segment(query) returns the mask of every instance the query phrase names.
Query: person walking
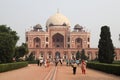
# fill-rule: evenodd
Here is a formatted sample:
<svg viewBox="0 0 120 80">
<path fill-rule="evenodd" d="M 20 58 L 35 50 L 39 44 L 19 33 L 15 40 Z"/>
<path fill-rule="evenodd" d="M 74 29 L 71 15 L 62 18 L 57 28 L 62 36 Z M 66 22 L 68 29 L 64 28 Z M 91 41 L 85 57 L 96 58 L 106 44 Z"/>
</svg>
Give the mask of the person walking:
<svg viewBox="0 0 120 80">
<path fill-rule="evenodd" d="M 69 66 L 69 59 L 66 59 L 66 66 Z"/>
<path fill-rule="evenodd" d="M 60 58 L 59 61 L 62 67 L 62 58 Z"/>
<path fill-rule="evenodd" d="M 46 69 L 47 66 L 47 60 L 45 58 L 44 65 Z"/>
<path fill-rule="evenodd" d="M 49 67 L 49 63 L 50 63 L 49 59 L 46 60 L 47 66 L 48 67 Z"/>
<path fill-rule="evenodd" d="M 74 61 L 72 65 L 73 71 L 74 76 L 76 74 L 77 66 L 77 65 Z"/>
<path fill-rule="evenodd" d="M 42 60 L 40 58 L 39 63 L 40 67 L 42 64 Z"/>
<path fill-rule="evenodd" d="M 55 58 L 55 66 L 59 65 L 58 64 L 58 59 Z"/>
<path fill-rule="evenodd" d="M 85 60 L 82 60 L 81 65 L 82 74 L 86 74 L 86 64 Z"/>
<path fill-rule="evenodd" d="M 38 67 L 40 64 L 40 60 L 38 58 L 37 63 Z"/>
</svg>

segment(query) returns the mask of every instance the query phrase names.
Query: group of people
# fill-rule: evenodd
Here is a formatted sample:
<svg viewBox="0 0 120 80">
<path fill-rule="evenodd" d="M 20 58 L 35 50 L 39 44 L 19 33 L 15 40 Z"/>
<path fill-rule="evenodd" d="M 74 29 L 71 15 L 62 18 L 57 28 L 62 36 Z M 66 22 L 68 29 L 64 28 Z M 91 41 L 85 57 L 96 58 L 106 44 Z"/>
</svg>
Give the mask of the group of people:
<svg viewBox="0 0 120 80">
<path fill-rule="evenodd" d="M 79 64 L 81 64 L 81 67 L 82 74 L 86 74 L 86 61 L 85 60 L 81 60 L 81 63 L 80 62 L 80 60 L 77 60 L 73 59 L 71 60 L 66 60 L 66 65 L 68 66 L 72 66 L 73 70 L 73 74 L 75 75 L 76 74 L 77 66 L 79 66 Z M 49 67 L 50 61 L 49 59 L 44 60 L 42 59 L 38 59 L 37 63 L 39 67 L 40 66 L 44 65 L 45 67 Z M 55 65 L 56 67 L 58 64 L 59 62 L 62 66 L 63 63 L 63 60 L 60 58 L 54 58 L 53 62 Z"/>
<path fill-rule="evenodd" d="M 37 61 L 37 65 L 40 66 L 44 65 L 45 67 L 49 67 L 50 62 L 52 62 L 48 59 L 38 59 Z M 62 66 L 62 62 L 63 62 L 61 58 L 54 58 L 54 60 L 52 60 L 52 61 L 55 65 L 56 66 L 57 66 L 59 62 Z"/>
<path fill-rule="evenodd" d="M 49 59 L 44 60 L 42 59 L 38 59 L 37 61 L 37 65 L 40 66 L 44 65 L 45 67 L 49 67 L 49 63 L 50 63 Z"/>
<path fill-rule="evenodd" d="M 86 74 L 86 64 L 85 60 L 82 60 L 81 63 L 81 68 L 82 74 Z M 78 64 L 75 62 L 74 61 L 71 65 L 73 69 L 73 73 L 75 76 L 77 68 Z"/>
<path fill-rule="evenodd" d="M 61 58 L 56 58 L 54 59 L 55 65 L 56 66 L 57 66 L 59 62 L 62 66 L 62 62 L 63 62 Z"/>
</svg>

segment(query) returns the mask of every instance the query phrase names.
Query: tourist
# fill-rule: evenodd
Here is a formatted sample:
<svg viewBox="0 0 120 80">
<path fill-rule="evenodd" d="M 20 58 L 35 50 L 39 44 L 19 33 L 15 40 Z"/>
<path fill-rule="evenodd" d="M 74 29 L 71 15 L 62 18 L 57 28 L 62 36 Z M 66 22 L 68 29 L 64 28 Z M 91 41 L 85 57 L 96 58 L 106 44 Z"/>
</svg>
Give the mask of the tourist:
<svg viewBox="0 0 120 80">
<path fill-rule="evenodd" d="M 40 62 L 39 58 L 37 61 L 37 65 L 39 66 Z"/>
<path fill-rule="evenodd" d="M 59 61 L 62 66 L 62 58 L 60 58 Z"/>
<path fill-rule="evenodd" d="M 66 65 L 69 66 L 69 59 L 66 59 Z"/>
<path fill-rule="evenodd" d="M 47 60 L 45 58 L 44 63 L 45 69 L 47 66 Z"/>
<path fill-rule="evenodd" d="M 50 63 L 49 59 L 46 60 L 47 67 L 49 67 L 49 63 Z"/>
<path fill-rule="evenodd" d="M 76 73 L 77 65 L 74 61 L 72 65 L 73 71 L 74 76 Z"/>
<path fill-rule="evenodd" d="M 55 66 L 59 65 L 58 64 L 58 59 L 55 58 Z"/>
<path fill-rule="evenodd" d="M 82 60 L 81 65 L 82 74 L 86 74 L 86 64 L 85 60 Z"/>
<path fill-rule="evenodd" d="M 78 60 L 80 59 L 76 59 L 76 64 L 79 66 L 80 61 Z"/>
</svg>

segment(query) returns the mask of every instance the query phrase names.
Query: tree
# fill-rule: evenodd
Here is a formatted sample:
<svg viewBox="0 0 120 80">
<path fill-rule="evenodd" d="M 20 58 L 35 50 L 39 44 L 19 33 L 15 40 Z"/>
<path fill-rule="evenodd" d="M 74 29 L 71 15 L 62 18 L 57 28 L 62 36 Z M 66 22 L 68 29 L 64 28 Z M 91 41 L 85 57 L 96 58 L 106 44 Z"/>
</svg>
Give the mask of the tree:
<svg viewBox="0 0 120 80">
<path fill-rule="evenodd" d="M 81 55 L 79 51 L 77 51 L 76 55 L 76 59 L 80 59 L 81 57 Z"/>
<path fill-rule="evenodd" d="M 34 51 L 33 53 L 32 51 L 28 57 L 26 55 L 26 61 L 34 61 L 35 59 Z"/>
<path fill-rule="evenodd" d="M 82 48 L 81 55 L 81 60 L 87 60 L 88 58 L 85 54 L 85 50 L 83 49 Z"/>
<path fill-rule="evenodd" d="M 85 50 L 83 48 L 81 52 L 79 51 L 77 51 L 76 55 L 76 59 L 87 60 L 88 58 L 85 54 Z"/>
<path fill-rule="evenodd" d="M 16 31 L 11 31 L 13 30 L 9 28 L 11 27 L 6 27 L 6 25 L 0 25 L 0 63 L 5 63 L 12 62 L 15 50 L 15 46 L 19 38 L 17 35 Z"/>
<path fill-rule="evenodd" d="M 107 26 L 102 26 L 101 28 L 101 32 L 99 42 L 98 48 L 99 48 L 98 54 L 98 58 L 99 62 L 106 63 L 112 63 L 114 60 L 114 56 L 115 52 L 114 54 L 114 48 L 111 38 L 110 28 Z"/>
<path fill-rule="evenodd" d="M 28 55 L 28 47 L 26 43 L 22 43 L 22 45 L 17 47 L 16 47 L 15 51 L 15 55 L 14 56 L 16 60 L 19 60 L 20 57 L 24 57 L 27 53 Z"/>
</svg>

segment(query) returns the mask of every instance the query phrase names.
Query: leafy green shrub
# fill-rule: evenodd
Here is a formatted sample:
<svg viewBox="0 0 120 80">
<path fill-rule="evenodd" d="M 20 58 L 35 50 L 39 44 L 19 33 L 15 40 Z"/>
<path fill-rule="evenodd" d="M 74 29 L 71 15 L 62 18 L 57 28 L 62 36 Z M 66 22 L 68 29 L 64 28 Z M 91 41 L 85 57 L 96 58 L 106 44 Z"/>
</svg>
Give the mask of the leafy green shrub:
<svg viewBox="0 0 120 80">
<path fill-rule="evenodd" d="M 35 61 L 28 61 L 29 64 L 37 64 L 37 60 L 33 60 Z"/>
<path fill-rule="evenodd" d="M 114 61 L 113 64 L 117 64 L 120 65 L 120 61 Z"/>
<path fill-rule="evenodd" d="M 106 72 L 112 74 L 120 75 L 120 65 L 116 64 L 109 64 L 101 63 L 95 62 L 97 63 L 93 62 L 88 62 L 87 65 L 87 67 L 98 70 Z"/>
<path fill-rule="evenodd" d="M 16 69 L 24 67 L 28 65 L 28 63 L 26 62 L 16 62 L 12 63 L 0 64 L 0 72 L 3 72 Z"/>
</svg>

